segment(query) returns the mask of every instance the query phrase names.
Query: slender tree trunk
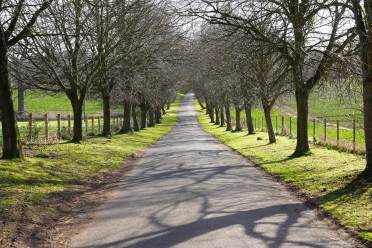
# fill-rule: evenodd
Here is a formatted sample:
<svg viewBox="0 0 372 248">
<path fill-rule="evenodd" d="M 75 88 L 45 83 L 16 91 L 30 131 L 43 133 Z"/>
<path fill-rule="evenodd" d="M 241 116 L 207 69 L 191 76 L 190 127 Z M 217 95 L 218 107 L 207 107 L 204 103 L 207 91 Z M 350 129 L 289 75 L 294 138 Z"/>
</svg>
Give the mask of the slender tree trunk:
<svg viewBox="0 0 372 248">
<path fill-rule="evenodd" d="M 18 86 L 18 113 L 21 117 L 22 116 L 25 114 L 24 99 L 25 92 L 25 88 L 23 84 L 24 83 L 19 83 Z"/>
<path fill-rule="evenodd" d="M 11 94 L 11 88 L 9 79 L 8 68 L 8 62 L 7 51 L 6 46 L 0 43 L 0 111 L 2 128 L 3 142 L 3 151 L 2 158 L 5 159 L 19 158 L 22 156 L 20 143 L 19 138 L 17 134 L 17 126 L 15 113 L 12 99 Z"/>
<path fill-rule="evenodd" d="M 131 105 L 131 101 L 127 99 L 124 99 L 123 104 L 124 111 L 123 114 L 124 114 L 123 123 L 122 127 L 119 133 L 123 134 L 132 133 L 133 133 L 133 130 L 131 126 L 131 111 L 132 107 Z"/>
<path fill-rule="evenodd" d="M 136 104 L 132 104 L 132 111 L 131 111 L 133 123 L 133 130 L 138 132 L 140 130 L 139 125 L 137 118 L 136 109 Z"/>
<path fill-rule="evenodd" d="M 166 111 L 164 107 L 162 107 L 161 110 L 162 110 L 162 114 L 165 115 L 166 115 Z"/>
<path fill-rule="evenodd" d="M 210 105 L 208 101 L 206 99 L 206 115 L 209 115 L 210 113 Z"/>
<path fill-rule="evenodd" d="M 221 122 L 220 120 L 221 124 L 220 122 L 220 127 L 224 127 L 225 123 L 225 121 L 224 108 L 222 105 L 220 108 L 220 114 Z"/>
<path fill-rule="evenodd" d="M 111 111 L 110 106 L 111 98 L 109 93 L 106 93 L 102 92 L 103 110 L 103 126 L 102 135 L 105 137 L 111 137 Z"/>
<path fill-rule="evenodd" d="M 76 97 L 76 99 L 72 99 L 71 102 L 73 110 L 73 115 L 74 113 L 73 120 L 73 136 L 71 142 L 76 143 L 78 143 L 83 140 L 82 120 L 82 113 L 83 105 L 83 101 L 79 101 Z"/>
<path fill-rule="evenodd" d="M 208 113 L 209 111 L 210 123 L 214 123 L 215 122 L 214 115 L 214 106 L 211 104 L 209 104 L 209 109 Z"/>
<path fill-rule="evenodd" d="M 202 109 L 205 109 L 205 107 L 199 97 L 197 97 L 197 100 L 199 104 Z"/>
<path fill-rule="evenodd" d="M 153 108 L 150 108 L 148 112 L 149 117 L 149 121 L 148 126 L 150 127 L 154 127 L 155 125 L 154 115 L 154 111 Z"/>
<path fill-rule="evenodd" d="M 235 129 L 235 130 L 233 131 L 238 132 L 242 131 L 241 118 L 241 111 L 240 107 L 236 104 L 234 105 L 236 114 L 235 121 L 236 122 Z"/>
<path fill-rule="evenodd" d="M 264 111 L 265 120 L 266 122 L 266 126 L 269 138 L 269 143 L 275 143 L 276 141 L 276 139 L 274 129 L 272 124 L 271 113 L 271 106 L 270 106 L 266 103 L 263 101 L 262 100 L 262 104 Z"/>
<path fill-rule="evenodd" d="M 161 122 L 161 118 L 162 120 L 161 116 L 161 112 L 160 108 L 156 108 L 155 113 L 155 122 L 156 124 L 160 124 Z"/>
<path fill-rule="evenodd" d="M 141 129 L 145 129 L 147 126 L 147 114 L 148 110 L 146 106 L 141 105 L 140 107 L 141 111 Z"/>
<path fill-rule="evenodd" d="M 248 133 L 249 135 L 254 134 L 254 128 L 252 114 L 252 108 L 251 104 L 247 103 L 246 102 L 244 106 L 245 108 L 246 121 L 247 125 Z"/>
<path fill-rule="evenodd" d="M 215 125 L 220 125 L 220 121 L 219 110 L 218 104 L 215 108 Z"/>
<path fill-rule="evenodd" d="M 296 96 L 297 114 L 297 143 L 295 151 L 293 155 L 294 156 L 300 156 L 305 154 L 309 152 L 310 151 L 308 137 L 308 103 L 309 91 L 304 89 L 296 89 L 296 93 L 295 91 Z"/>
<path fill-rule="evenodd" d="M 225 108 L 226 122 L 226 131 L 231 131 L 232 129 L 231 115 L 230 110 L 230 106 L 229 104 L 225 104 Z"/>
</svg>

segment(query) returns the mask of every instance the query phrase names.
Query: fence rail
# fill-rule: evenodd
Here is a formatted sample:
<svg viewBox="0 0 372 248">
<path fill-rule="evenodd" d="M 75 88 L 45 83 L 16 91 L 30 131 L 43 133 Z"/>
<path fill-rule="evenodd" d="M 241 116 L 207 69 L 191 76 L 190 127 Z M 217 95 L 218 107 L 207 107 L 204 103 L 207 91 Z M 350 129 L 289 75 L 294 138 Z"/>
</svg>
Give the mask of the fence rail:
<svg viewBox="0 0 372 248">
<path fill-rule="evenodd" d="M 339 149 L 356 153 L 364 153 L 365 151 L 364 130 L 360 123 L 355 120 L 345 121 L 347 120 L 332 119 L 330 120 L 326 118 L 315 118 L 308 121 L 308 130 L 309 140 L 314 143 L 334 147 Z M 272 115 L 272 119 L 274 130 L 277 135 L 287 136 L 290 138 L 296 138 L 297 128 L 297 118 L 292 116 L 274 114 L 276 115 Z M 266 132 L 266 122 L 263 113 L 259 111 L 255 111 L 253 114 L 253 123 L 256 131 L 262 131 Z M 241 119 L 243 127 L 247 127 L 245 118 Z"/>
<path fill-rule="evenodd" d="M 63 115 L 59 114 L 50 116 L 47 112 L 43 115 L 30 113 L 25 117 L 19 118 L 17 122 L 19 134 L 22 142 L 26 143 L 39 142 L 51 142 L 61 140 L 70 139 L 73 134 L 73 116 L 69 114 Z M 93 136 L 100 133 L 102 131 L 103 115 L 83 115 L 83 136 Z M 116 113 L 111 116 L 111 127 L 113 131 L 118 129 L 123 121 L 123 115 Z M 2 138 L 1 125 L 0 126 L 0 147 L 2 142 Z"/>
</svg>

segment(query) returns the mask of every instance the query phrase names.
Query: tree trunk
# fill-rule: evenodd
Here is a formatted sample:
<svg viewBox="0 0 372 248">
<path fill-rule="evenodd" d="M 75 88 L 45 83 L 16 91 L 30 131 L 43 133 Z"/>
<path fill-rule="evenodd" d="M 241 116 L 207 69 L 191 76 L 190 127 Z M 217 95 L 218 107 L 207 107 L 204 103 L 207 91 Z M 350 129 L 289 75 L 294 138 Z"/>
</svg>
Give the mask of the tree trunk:
<svg viewBox="0 0 372 248">
<path fill-rule="evenodd" d="M 220 119 L 219 112 L 219 108 L 217 105 L 215 108 L 215 125 L 220 125 Z"/>
<path fill-rule="evenodd" d="M 119 133 L 123 134 L 132 133 L 133 133 L 133 130 L 131 126 L 131 120 L 130 122 L 131 116 L 131 110 L 132 106 L 131 105 L 131 101 L 127 99 L 124 99 L 123 104 L 124 111 L 123 114 L 124 114 L 123 125 Z"/>
<path fill-rule="evenodd" d="M 132 112 L 131 110 L 132 115 L 133 125 L 133 129 L 134 131 L 138 131 L 140 130 L 139 125 L 137 118 L 136 109 L 136 104 L 132 104 Z"/>
<path fill-rule="evenodd" d="M 110 106 L 111 98 L 109 93 L 104 93 L 103 91 L 102 95 L 103 105 L 103 126 L 102 135 L 105 137 L 111 137 L 111 111 Z"/>
<path fill-rule="evenodd" d="M 251 104 L 247 103 L 246 102 L 244 106 L 245 108 L 246 121 L 247 125 L 248 133 L 250 135 L 254 134 L 254 128 L 252 114 L 252 108 Z"/>
<path fill-rule="evenodd" d="M 141 129 L 145 129 L 147 126 L 147 114 L 148 110 L 147 107 L 146 107 L 142 105 L 140 106 L 141 110 Z"/>
<path fill-rule="evenodd" d="M 199 97 L 197 97 L 197 100 L 199 104 L 202 109 L 205 109 L 205 107 Z"/>
<path fill-rule="evenodd" d="M 225 123 L 224 107 L 222 106 L 221 105 L 220 112 L 220 116 L 221 120 L 220 127 L 224 127 Z"/>
<path fill-rule="evenodd" d="M 264 114 L 266 123 L 267 130 L 269 138 L 269 143 L 275 143 L 276 141 L 276 139 L 274 129 L 272 124 L 271 115 L 271 108 L 266 102 L 265 104 L 263 100 L 262 102 L 262 105 L 264 110 Z"/>
<path fill-rule="evenodd" d="M 366 150 L 366 160 L 367 164 L 365 169 L 364 174 L 372 178 L 372 69 L 370 75 L 364 82 L 363 93 L 363 98 L 364 120 L 365 140 Z"/>
<path fill-rule="evenodd" d="M 235 123 L 236 121 L 235 130 L 233 131 L 238 132 L 242 131 L 241 118 L 241 114 L 240 116 L 241 112 L 240 107 L 236 104 L 234 105 L 236 114 Z"/>
<path fill-rule="evenodd" d="M 354 5 L 352 9 L 354 16 L 356 30 L 358 34 L 360 43 L 360 50 L 361 66 L 363 74 L 363 104 L 364 126 L 365 136 L 366 158 L 366 167 L 362 175 L 368 178 L 372 178 L 372 33 L 371 29 L 372 23 L 372 6 L 369 1 L 362 1 L 354 0 L 350 2 Z M 364 7 L 365 11 L 363 9 L 362 3 L 364 3 Z"/>
<path fill-rule="evenodd" d="M 153 127 L 155 126 L 154 115 L 154 111 L 151 107 L 148 112 L 149 117 L 149 121 L 148 125 L 149 127 Z"/>
<path fill-rule="evenodd" d="M 208 111 L 210 119 L 210 123 L 214 123 L 215 122 L 214 115 L 214 108 L 212 104 L 209 104 L 209 111 Z"/>
<path fill-rule="evenodd" d="M 71 141 L 71 142 L 76 143 L 78 143 L 83 140 L 82 120 L 82 113 L 83 105 L 83 101 L 79 101 L 77 98 L 72 100 L 71 101 L 74 116 L 73 117 L 73 137 Z"/>
<path fill-rule="evenodd" d="M 206 115 L 209 115 L 210 113 L 210 105 L 208 101 L 206 99 Z"/>
<path fill-rule="evenodd" d="M 9 79 L 8 68 L 8 62 L 7 51 L 6 46 L 0 43 L 0 111 L 2 127 L 3 143 L 3 151 L 2 158 L 5 159 L 19 158 L 22 156 L 20 143 L 19 138 L 17 132 L 17 126 L 15 113 L 12 99 L 11 94 L 11 88 Z"/>
<path fill-rule="evenodd" d="M 165 115 L 166 115 L 166 111 L 164 107 L 162 107 L 161 110 L 162 110 L 162 114 Z"/>
<path fill-rule="evenodd" d="M 230 106 L 229 104 L 225 104 L 225 108 L 226 122 L 226 131 L 230 131 L 232 130 L 231 115 L 230 110 Z"/>
<path fill-rule="evenodd" d="M 18 113 L 21 117 L 22 116 L 25 114 L 24 99 L 25 92 L 25 88 L 23 84 L 24 83 L 19 83 L 18 86 L 18 98 L 17 96 L 18 102 Z"/>
<path fill-rule="evenodd" d="M 295 151 L 293 155 L 294 156 L 299 156 L 304 155 L 310 151 L 308 137 L 308 103 L 309 91 L 305 89 L 296 89 L 295 96 L 296 94 L 297 116 L 297 143 Z"/>
<path fill-rule="evenodd" d="M 155 122 L 156 124 L 160 124 L 161 122 L 161 118 L 162 120 L 161 116 L 161 112 L 160 108 L 157 108 L 155 111 Z"/>
</svg>

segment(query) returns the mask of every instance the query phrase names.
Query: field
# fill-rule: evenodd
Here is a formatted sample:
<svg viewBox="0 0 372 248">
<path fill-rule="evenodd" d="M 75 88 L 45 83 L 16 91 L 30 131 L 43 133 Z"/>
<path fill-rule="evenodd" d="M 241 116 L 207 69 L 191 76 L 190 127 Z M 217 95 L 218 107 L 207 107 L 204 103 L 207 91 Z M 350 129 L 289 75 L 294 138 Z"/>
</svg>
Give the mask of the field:
<svg viewBox="0 0 372 248">
<path fill-rule="evenodd" d="M 30 145 L 25 147 L 26 158 L 22 160 L 0 161 L 0 224 L 1 234 L 6 236 L 0 238 L 0 247 L 2 238 L 7 239 L 12 238 L 18 225 L 25 221 L 31 221 L 38 216 L 24 214 L 30 209 L 44 203 L 52 197 L 75 194 L 87 190 L 88 183 L 91 178 L 96 175 L 116 170 L 122 166 L 124 159 L 142 150 L 163 136 L 170 131 L 177 121 L 177 113 L 179 106 L 179 96 L 178 99 L 171 107 L 167 114 L 163 118 L 162 123 L 153 128 L 149 128 L 131 135 L 115 135 L 110 139 L 99 137 L 90 138 L 80 144 L 62 143 L 47 145 Z"/>
<path fill-rule="evenodd" d="M 69 137 L 67 115 L 70 114 L 72 119 L 72 107 L 67 97 L 61 93 L 54 95 L 50 95 L 40 92 L 30 91 L 26 91 L 25 96 L 25 109 L 26 113 L 32 113 L 34 117 L 33 126 L 33 140 L 43 140 L 45 137 L 45 123 L 43 119 L 45 114 L 48 113 L 49 117 L 48 132 L 50 141 L 56 140 L 57 130 L 57 126 L 56 115 L 60 113 L 62 117 L 61 126 L 63 136 Z M 99 129 L 98 123 L 99 125 L 98 117 L 102 115 L 102 103 L 99 99 L 88 99 L 85 104 L 85 112 L 88 117 L 88 122 L 83 121 L 83 131 L 84 135 L 90 134 L 93 135 L 98 133 Z M 29 127 L 28 121 L 18 121 L 19 132 L 22 140 L 24 141 L 28 139 Z M 113 106 L 112 112 L 122 114 L 122 106 Z M 16 109 L 18 109 L 17 95 L 15 95 L 13 101 Z M 96 116 L 94 123 L 94 129 L 92 126 L 91 116 Z M 2 142 L 1 125 L 0 127 L 0 146 Z M 101 117 L 100 124 L 102 127 L 103 121 Z M 73 119 L 71 121 L 71 128 L 73 125 Z M 113 128 L 117 126 L 114 123 Z M 115 119 L 114 121 L 119 121 Z"/>
<path fill-rule="evenodd" d="M 321 208 L 339 221 L 344 226 L 356 234 L 367 242 L 372 243 L 372 204 L 371 200 L 372 196 L 372 183 L 362 180 L 357 180 L 357 176 L 365 167 L 365 159 L 361 156 L 322 147 L 315 145 L 311 145 L 311 154 L 307 156 L 296 158 L 290 157 L 294 150 L 296 141 L 283 136 L 278 136 L 276 144 L 268 144 L 267 134 L 263 132 L 258 132 L 254 135 L 248 135 L 244 132 L 226 132 L 224 127 L 218 127 L 209 123 L 208 116 L 200 111 L 199 119 L 205 131 L 213 135 L 226 144 L 243 155 L 248 157 L 257 163 L 268 172 L 279 176 L 281 180 L 291 185 L 304 194 L 313 202 L 318 203 Z M 197 104 L 195 108 L 200 109 Z"/>
<path fill-rule="evenodd" d="M 50 113 L 54 113 L 67 114 L 72 113 L 72 108 L 68 98 L 64 93 L 60 93 L 53 95 L 49 95 L 43 92 L 33 91 L 26 91 L 25 96 L 25 111 L 28 113 L 35 113 L 39 114 Z M 85 105 L 85 110 L 87 114 L 102 114 L 102 103 L 100 99 L 87 98 Z M 18 108 L 17 94 L 14 94 L 13 100 L 16 110 Z M 114 106 L 113 111 L 121 112 L 121 106 Z"/>
</svg>

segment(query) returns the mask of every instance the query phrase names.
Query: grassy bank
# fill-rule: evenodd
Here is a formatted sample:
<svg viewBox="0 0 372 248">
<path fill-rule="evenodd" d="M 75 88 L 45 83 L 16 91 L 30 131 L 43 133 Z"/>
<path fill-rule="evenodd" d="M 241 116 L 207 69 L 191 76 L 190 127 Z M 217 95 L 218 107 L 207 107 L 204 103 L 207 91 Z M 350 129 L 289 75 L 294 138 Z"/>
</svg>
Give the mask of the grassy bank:
<svg viewBox="0 0 372 248">
<path fill-rule="evenodd" d="M 216 137 L 224 143 L 245 156 L 249 157 L 267 171 L 280 177 L 284 182 L 289 183 L 313 200 L 318 203 L 321 208 L 332 215 L 335 218 L 344 226 L 358 235 L 367 242 L 372 243 L 372 183 L 361 180 L 355 180 L 357 176 L 365 167 L 365 162 L 364 157 L 360 156 L 328 149 L 317 146 L 311 146 L 312 151 L 311 155 L 298 158 L 289 158 L 295 148 L 296 141 L 287 137 L 279 136 L 276 144 L 268 144 L 267 133 L 259 132 L 257 134 L 249 136 L 244 132 L 226 132 L 225 128 L 221 128 L 210 124 L 207 116 L 200 111 L 200 107 L 196 103 L 196 107 L 200 112 L 198 118 L 202 125 L 204 130 Z M 262 141 L 257 139 L 262 137 Z"/>
<path fill-rule="evenodd" d="M 116 135 L 109 139 L 101 137 L 97 137 L 89 139 L 80 144 L 65 143 L 49 145 L 26 147 L 25 151 L 27 158 L 23 160 L 4 161 L 0 161 L 0 240 L 11 238 L 17 227 L 17 222 L 24 221 L 24 217 L 32 220 L 33 216 L 25 216 L 26 209 L 44 203 L 51 197 L 56 195 L 73 194 L 87 189 L 87 183 L 90 178 L 99 174 L 116 170 L 122 166 L 124 160 L 145 148 L 156 141 L 170 131 L 177 121 L 177 112 L 179 107 L 180 95 L 169 111 L 163 118 L 162 123 L 153 128 L 148 128 L 132 135 Z"/>
</svg>

